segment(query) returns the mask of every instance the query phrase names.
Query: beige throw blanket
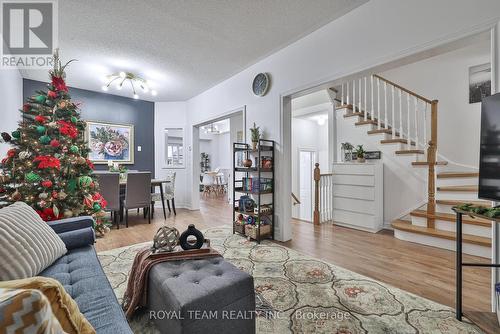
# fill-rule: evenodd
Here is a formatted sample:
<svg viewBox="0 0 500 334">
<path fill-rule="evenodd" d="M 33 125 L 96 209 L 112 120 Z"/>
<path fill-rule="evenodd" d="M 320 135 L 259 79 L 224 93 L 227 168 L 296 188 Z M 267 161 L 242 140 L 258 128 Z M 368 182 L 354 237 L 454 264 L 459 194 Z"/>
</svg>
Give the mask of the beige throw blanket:
<svg viewBox="0 0 500 334">
<path fill-rule="evenodd" d="M 221 256 L 218 252 L 210 248 L 205 248 L 185 251 L 183 250 L 171 252 L 157 253 L 152 253 L 151 248 L 144 248 L 137 253 L 135 257 L 129 277 L 126 292 L 125 292 L 122 306 L 125 312 L 126 316 L 130 319 L 136 310 L 140 307 L 146 306 L 147 302 L 147 293 L 148 277 L 150 269 L 155 265 L 164 262 L 169 261 L 190 260 L 217 257 Z"/>
</svg>

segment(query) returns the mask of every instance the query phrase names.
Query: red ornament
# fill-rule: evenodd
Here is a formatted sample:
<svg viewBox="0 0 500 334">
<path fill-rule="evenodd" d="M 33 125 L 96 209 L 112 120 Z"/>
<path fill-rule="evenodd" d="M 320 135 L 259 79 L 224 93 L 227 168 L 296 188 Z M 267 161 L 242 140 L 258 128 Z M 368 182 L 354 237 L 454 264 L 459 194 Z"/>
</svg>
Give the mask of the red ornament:
<svg viewBox="0 0 500 334">
<path fill-rule="evenodd" d="M 38 163 L 38 169 L 44 169 L 53 168 L 59 170 L 60 168 L 60 160 L 54 157 L 50 156 L 38 156 L 40 157 L 36 157 L 33 161 L 34 163 Z"/>
<path fill-rule="evenodd" d="M 29 104 L 24 104 L 22 108 L 23 112 L 29 112 L 31 108 Z"/>
<path fill-rule="evenodd" d="M 15 157 L 16 153 L 16 150 L 15 149 L 11 149 L 7 152 L 7 156 L 10 158 L 11 158 Z"/>
<path fill-rule="evenodd" d="M 102 208 L 104 208 L 106 207 L 108 203 L 107 202 L 104 198 L 100 193 L 94 193 L 92 197 L 92 200 L 100 204 Z"/>
<path fill-rule="evenodd" d="M 46 122 L 47 121 L 46 117 L 39 115 L 35 117 L 35 121 L 42 124 Z"/>
<path fill-rule="evenodd" d="M 93 170 L 95 169 L 95 167 L 93 163 L 88 159 L 86 159 L 86 162 L 89 168 Z"/>
<path fill-rule="evenodd" d="M 8 162 L 10 158 L 8 157 L 6 157 L 2 159 L 1 163 L 2 165 L 6 165 Z"/>
<path fill-rule="evenodd" d="M 58 148 L 60 145 L 60 143 L 57 139 L 53 139 L 52 141 L 51 139 L 50 146 L 54 148 Z"/>
<path fill-rule="evenodd" d="M 89 196 L 86 196 L 83 201 L 83 203 L 86 207 L 91 208 L 93 207 L 93 198 Z"/>
<path fill-rule="evenodd" d="M 48 188 L 52 187 L 53 183 L 51 182 L 53 181 L 47 180 L 43 181 L 41 184 L 44 188 Z"/>
<path fill-rule="evenodd" d="M 42 210 L 37 210 L 37 212 L 44 221 L 50 221 L 60 219 L 64 216 L 61 214 L 60 213 L 58 217 L 56 217 L 54 212 L 52 208 L 46 208 Z"/>
<path fill-rule="evenodd" d="M 58 91 L 63 91 L 68 92 L 68 89 L 65 82 L 63 78 L 55 76 L 52 76 L 52 85 L 53 85 L 55 90 Z"/>
<path fill-rule="evenodd" d="M 54 91 L 49 90 L 47 94 L 47 95 L 50 99 L 54 99 L 57 98 L 57 93 Z"/>
<path fill-rule="evenodd" d="M 78 135 L 78 131 L 76 127 L 71 123 L 66 121 L 60 120 L 61 121 L 57 121 L 57 123 L 59 126 L 59 132 L 63 135 L 67 136 L 73 139 L 75 139 Z"/>
<path fill-rule="evenodd" d="M 53 191 L 51 195 L 53 199 L 57 199 L 59 195 L 57 191 Z"/>
</svg>

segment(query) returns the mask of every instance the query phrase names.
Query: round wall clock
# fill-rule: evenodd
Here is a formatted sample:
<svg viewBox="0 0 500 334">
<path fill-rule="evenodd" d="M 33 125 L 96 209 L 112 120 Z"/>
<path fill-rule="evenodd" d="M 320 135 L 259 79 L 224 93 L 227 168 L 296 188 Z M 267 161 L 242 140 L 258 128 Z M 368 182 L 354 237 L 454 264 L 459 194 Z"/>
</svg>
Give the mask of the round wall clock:
<svg viewBox="0 0 500 334">
<path fill-rule="evenodd" d="M 269 75 L 266 73 L 258 73 L 253 80 L 252 89 L 255 95 L 259 96 L 263 96 L 268 92 L 270 85 Z"/>
</svg>

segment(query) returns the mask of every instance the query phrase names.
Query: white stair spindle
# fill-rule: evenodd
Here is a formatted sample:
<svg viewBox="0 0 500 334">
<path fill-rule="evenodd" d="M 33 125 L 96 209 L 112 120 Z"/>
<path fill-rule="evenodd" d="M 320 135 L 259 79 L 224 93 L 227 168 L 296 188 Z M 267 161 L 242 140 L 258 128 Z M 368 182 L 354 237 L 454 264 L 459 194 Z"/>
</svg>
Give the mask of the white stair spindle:
<svg viewBox="0 0 500 334">
<path fill-rule="evenodd" d="M 364 109 L 364 116 L 365 122 L 368 118 L 367 99 L 367 79 L 368 78 L 364 77 Z"/>
<path fill-rule="evenodd" d="M 373 76 L 370 77 L 370 82 L 371 100 L 371 119 L 374 120 L 374 114 L 375 116 L 374 107 L 374 93 L 373 80 Z"/>
<path fill-rule="evenodd" d="M 387 84 L 384 80 L 384 128 L 387 129 L 388 129 L 388 123 L 387 106 Z"/>
<path fill-rule="evenodd" d="M 378 130 L 382 129 L 381 128 L 381 120 L 380 103 L 380 80 L 381 79 L 377 78 L 377 112 L 378 116 L 377 118 L 378 126 Z"/>
<path fill-rule="evenodd" d="M 359 94 L 358 101 L 358 112 L 362 112 L 361 102 L 362 92 L 361 77 L 359 80 L 359 85 L 358 96 Z"/>
<path fill-rule="evenodd" d="M 356 111 L 356 82 L 354 79 L 352 83 L 353 87 L 353 91 L 352 108 L 352 112 L 355 113 Z"/>
<path fill-rule="evenodd" d="M 414 127 L 415 135 L 415 143 L 416 147 L 414 148 L 418 149 L 419 145 L 418 136 L 418 102 L 417 97 L 414 97 L 414 114 L 415 112 L 414 119 L 415 123 Z M 407 143 L 410 145 L 411 140 Z"/>
<path fill-rule="evenodd" d="M 346 84 L 347 88 L 346 86 L 347 95 L 346 100 L 346 104 L 349 105 L 350 101 L 350 93 L 349 80 Z"/>
<path fill-rule="evenodd" d="M 342 82 L 341 87 L 341 106 L 345 105 L 344 104 L 344 85 Z"/>
<path fill-rule="evenodd" d="M 411 121 L 410 104 L 410 95 L 411 94 L 407 93 L 407 139 L 410 140 L 411 140 L 411 124 L 410 119 Z"/>
<path fill-rule="evenodd" d="M 392 114 L 392 118 L 391 120 L 392 128 L 392 139 L 395 139 L 396 130 L 395 111 L 395 87 L 391 85 L 392 106 L 391 110 Z"/>
<path fill-rule="evenodd" d="M 423 114 L 423 138 L 424 148 L 426 148 L 428 144 L 427 139 L 427 111 L 428 103 L 424 101 L 422 102 L 426 105 L 425 106 Z"/>
<path fill-rule="evenodd" d="M 403 135 L 403 119 L 402 102 L 402 91 L 403 90 L 399 89 L 399 95 L 398 93 L 399 103 L 399 133 L 401 139 Z"/>
</svg>

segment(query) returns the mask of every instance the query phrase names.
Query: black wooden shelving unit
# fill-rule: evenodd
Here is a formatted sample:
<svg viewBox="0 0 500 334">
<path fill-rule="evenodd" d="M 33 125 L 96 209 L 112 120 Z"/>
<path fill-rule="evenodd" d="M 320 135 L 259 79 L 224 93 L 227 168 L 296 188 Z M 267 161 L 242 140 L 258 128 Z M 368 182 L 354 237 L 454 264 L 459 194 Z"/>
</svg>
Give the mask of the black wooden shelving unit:
<svg viewBox="0 0 500 334">
<path fill-rule="evenodd" d="M 238 232 L 235 229 L 236 217 L 241 213 L 244 217 L 253 216 L 258 222 L 267 221 L 271 226 L 271 230 L 269 234 L 261 235 L 261 222 L 257 226 L 257 238 L 254 239 L 259 243 L 263 238 L 270 238 L 274 240 L 275 220 L 275 142 L 272 140 L 259 139 L 258 146 L 255 150 L 248 144 L 244 143 L 233 143 L 233 230 L 233 234 Z M 257 212 L 244 212 L 239 210 L 238 205 L 241 194 L 251 195 L 256 204 Z M 250 190 L 244 189 L 243 178 L 258 178 L 259 190 Z M 237 154 L 242 154 L 244 159 L 252 159 L 252 167 L 246 168 L 242 166 L 237 166 Z M 262 168 L 262 157 L 271 156 L 272 160 L 271 168 Z M 271 184 L 269 189 L 262 190 L 262 182 L 263 178 L 270 179 Z M 263 207 L 270 208 L 270 211 L 262 212 Z"/>
</svg>

